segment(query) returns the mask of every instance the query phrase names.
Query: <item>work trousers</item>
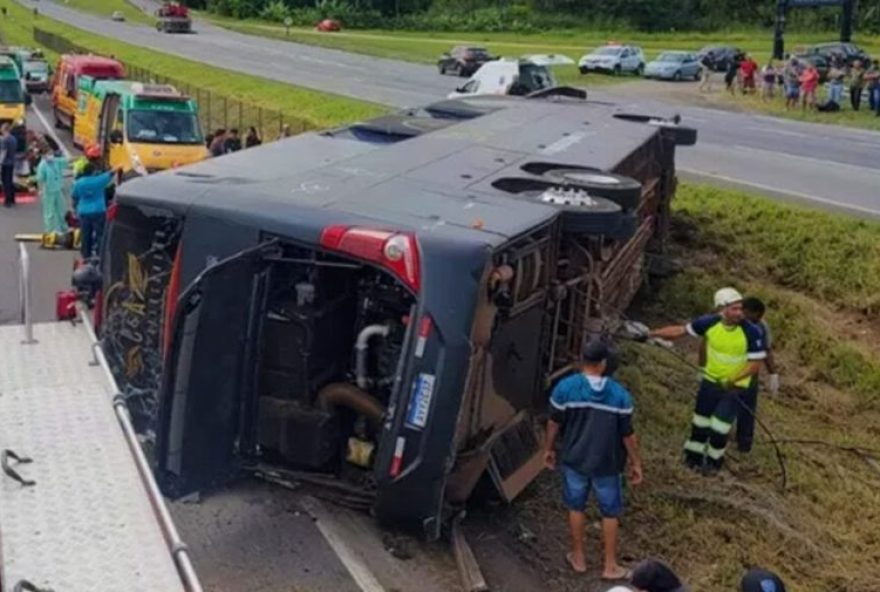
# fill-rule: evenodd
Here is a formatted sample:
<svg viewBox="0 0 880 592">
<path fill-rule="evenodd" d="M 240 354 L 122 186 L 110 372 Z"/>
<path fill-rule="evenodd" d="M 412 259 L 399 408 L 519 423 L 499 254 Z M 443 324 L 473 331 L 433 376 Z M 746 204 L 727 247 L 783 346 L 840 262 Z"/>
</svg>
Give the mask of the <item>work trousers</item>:
<svg viewBox="0 0 880 592">
<path fill-rule="evenodd" d="M 744 389 L 732 389 L 726 390 L 714 383 L 704 379 L 701 383 L 698 391 L 692 423 L 690 437 L 684 445 L 685 459 L 688 465 L 694 467 L 706 466 L 717 469 L 723 465 L 728 437 L 737 416 L 738 403 L 737 398 Z"/>
<path fill-rule="evenodd" d="M 759 382 L 757 377 L 753 377 L 751 384 L 748 388 L 739 391 L 739 402 L 737 406 L 736 435 L 737 446 L 740 451 L 745 453 L 751 450 L 753 443 L 757 409 Z"/>
<path fill-rule="evenodd" d="M 850 98 L 852 109 L 857 112 L 860 109 L 862 97 L 863 87 L 850 87 Z"/>
<path fill-rule="evenodd" d="M 5 165 L 0 166 L 0 180 L 3 188 L 5 205 L 10 206 L 15 204 L 14 165 Z"/>
<path fill-rule="evenodd" d="M 106 213 L 97 213 L 95 214 L 84 214 L 80 216 L 81 242 L 81 255 L 84 260 L 94 256 L 99 256 L 104 232 Z"/>
</svg>

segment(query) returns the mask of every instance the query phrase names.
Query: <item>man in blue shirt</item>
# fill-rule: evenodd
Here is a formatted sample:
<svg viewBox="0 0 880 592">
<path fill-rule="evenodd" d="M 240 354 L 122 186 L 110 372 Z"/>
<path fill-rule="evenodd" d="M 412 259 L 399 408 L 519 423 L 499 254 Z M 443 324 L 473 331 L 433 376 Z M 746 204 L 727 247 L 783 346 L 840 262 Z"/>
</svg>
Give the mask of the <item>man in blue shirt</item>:
<svg viewBox="0 0 880 592">
<path fill-rule="evenodd" d="M 75 181 L 72 192 L 72 199 L 80 222 L 81 238 L 81 255 L 84 260 L 88 259 L 99 254 L 103 235 L 106 217 L 106 207 L 105 190 L 112 183 L 115 172 L 98 173 L 92 163 L 88 163 L 85 167 L 82 176 Z"/>
<path fill-rule="evenodd" d="M 14 179 L 15 161 L 18 147 L 18 143 L 16 139 L 11 133 L 11 129 L 9 123 L 4 123 L 0 128 L 0 180 L 2 183 L 4 194 L 4 206 L 11 209 L 15 204 L 15 188 Z"/>
<path fill-rule="evenodd" d="M 607 345 L 595 340 L 584 347 L 582 367 L 579 372 L 560 381 L 553 390 L 550 401 L 551 416 L 548 422 L 545 447 L 545 465 L 553 470 L 557 464 L 556 440 L 562 433 L 559 462 L 563 480 L 563 500 L 568 510 L 572 549 L 566 558 L 575 572 L 586 572 L 584 541 L 586 521 L 585 510 L 590 490 L 595 495 L 602 518 L 604 557 L 603 580 L 617 580 L 627 578 L 630 572 L 617 563 L 618 519 L 623 510 L 622 491 L 622 474 L 629 459 L 631 484 L 638 485 L 643 481 L 642 467 L 632 423 L 633 406 L 632 397 L 622 385 L 604 375 L 609 354 Z"/>
</svg>

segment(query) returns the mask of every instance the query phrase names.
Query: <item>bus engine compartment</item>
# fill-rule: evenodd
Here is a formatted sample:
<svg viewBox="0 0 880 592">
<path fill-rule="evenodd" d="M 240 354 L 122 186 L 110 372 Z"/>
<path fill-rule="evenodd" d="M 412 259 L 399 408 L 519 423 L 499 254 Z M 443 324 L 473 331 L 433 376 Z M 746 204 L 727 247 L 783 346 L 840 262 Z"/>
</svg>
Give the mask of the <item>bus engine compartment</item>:
<svg viewBox="0 0 880 592">
<path fill-rule="evenodd" d="M 267 272 L 265 305 L 261 313 L 255 368 L 256 396 L 253 429 L 255 448 L 263 462 L 311 471 L 338 473 L 353 469 L 353 479 L 359 480 L 358 470 L 370 470 L 398 372 L 406 330 L 415 300 L 405 287 L 389 273 L 366 264 L 291 245 L 284 245 L 279 256 L 273 259 Z"/>
</svg>

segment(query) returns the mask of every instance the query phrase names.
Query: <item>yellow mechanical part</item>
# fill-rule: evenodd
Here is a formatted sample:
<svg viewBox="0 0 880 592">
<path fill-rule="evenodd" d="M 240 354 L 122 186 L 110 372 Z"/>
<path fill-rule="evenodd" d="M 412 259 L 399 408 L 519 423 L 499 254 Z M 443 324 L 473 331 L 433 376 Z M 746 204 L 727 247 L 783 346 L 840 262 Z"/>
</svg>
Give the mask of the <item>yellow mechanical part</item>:
<svg viewBox="0 0 880 592">
<path fill-rule="evenodd" d="M 375 448 L 375 444 L 371 442 L 365 441 L 355 437 L 349 437 L 348 442 L 346 460 L 350 463 L 364 468 L 368 468 L 372 465 Z"/>
</svg>

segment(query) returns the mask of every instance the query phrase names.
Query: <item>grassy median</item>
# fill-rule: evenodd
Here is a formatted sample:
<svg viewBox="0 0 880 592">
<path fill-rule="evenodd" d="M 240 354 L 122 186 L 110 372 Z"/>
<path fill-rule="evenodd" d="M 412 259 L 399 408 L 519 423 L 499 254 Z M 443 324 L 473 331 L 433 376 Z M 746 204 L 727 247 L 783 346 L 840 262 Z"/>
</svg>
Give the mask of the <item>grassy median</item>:
<svg viewBox="0 0 880 592">
<path fill-rule="evenodd" d="M 385 111 L 384 107 L 366 102 L 294 86 L 232 71 L 216 68 L 163 53 L 148 50 L 98 35 L 87 33 L 44 16 L 35 17 L 32 13 L 14 2 L 5 2 L 9 16 L 0 22 L 0 30 L 6 43 L 33 46 L 33 30 L 34 26 L 63 36 L 73 42 L 89 48 L 95 52 L 114 56 L 131 65 L 148 69 L 157 74 L 188 82 L 207 90 L 257 106 L 286 114 L 286 120 L 301 119 L 305 128 L 324 128 L 377 115 Z"/>
<path fill-rule="evenodd" d="M 79 10 L 92 13 L 109 19 L 114 12 L 120 12 L 124 17 L 127 22 L 133 22 L 151 25 L 155 24 L 155 19 L 131 3 L 126 0 L 64 0 L 65 6 Z"/>
</svg>

